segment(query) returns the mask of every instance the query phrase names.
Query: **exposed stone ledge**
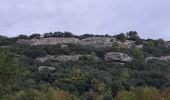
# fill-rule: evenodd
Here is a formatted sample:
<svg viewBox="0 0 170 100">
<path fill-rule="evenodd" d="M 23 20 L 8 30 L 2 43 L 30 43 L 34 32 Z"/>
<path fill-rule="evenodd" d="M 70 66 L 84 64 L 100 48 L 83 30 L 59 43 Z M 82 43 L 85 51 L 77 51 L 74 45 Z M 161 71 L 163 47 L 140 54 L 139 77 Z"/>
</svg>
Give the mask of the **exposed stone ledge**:
<svg viewBox="0 0 170 100">
<path fill-rule="evenodd" d="M 49 60 L 55 59 L 55 56 L 48 55 L 44 57 L 39 57 L 35 59 L 43 63 L 44 62 L 48 61 Z"/>
<path fill-rule="evenodd" d="M 50 61 L 57 61 L 61 62 L 74 61 L 78 61 L 80 57 L 84 56 L 82 55 L 76 54 L 74 55 L 64 55 L 52 56 L 48 55 L 44 57 L 39 58 L 41 57 L 35 59 L 37 59 L 37 60 L 43 63 L 43 62 Z"/>
<path fill-rule="evenodd" d="M 164 56 L 160 57 L 148 57 L 147 56 L 146 61 L 155 60 L 166 61 L 170 61 L 170 56 Z"/>
<path fill-rule="evenodd" d="M 54 59 L 52 60 L 55 61 L 64 62 L 73 61 L 77 61 L 81 58 L 79 57 L 82 57 L 82 55 L 62 55 L 58 56 Z"/>
<path fill-rule="evenodd" d="M 78 45 L 89 47 L 100 48 L 113 47 L 114 43 L 117 43 L 120 47 L 125 48 L 132 48 L 134 44 L 134 41 L 130 41 L 128 40 L 124 42 L 115 41 L 117 40 L 113 37 L 93 37 L 87 38 L 80 40 L 76 38 L 68 38 L 62 37 L 58 38 L 50 37 L 52 38 L 48 38 L 32 39 L 28 40 L 20 39 L 17 41 L 17 43 L 22 44 L 28 44 L 33 46 L 34 45 L 49 45 L 64 44 L 80 44 Z"/>
<path fill-rule="evenodd" d="M 24 43 L 26 44 L 33 45 L 49 45 L 64 44 L 73 44 L 71 43 L 76 44 L 80 43 L 80 40 L 76 38 L 66 38 L 60 37 L 62 38 L 47 38 L 33 39 L 27 40 L 21 39 L 17 41 L 17 43 L 21 44 L 25 44 Z"/>
<path fill-rule="evenodd" d="M 119 52 L 109 52 L 111 53 L 107 53 L 105 56 L 105 60 L 108 62 L 116 61 L 123 62 L 131 62 L 132 58 L 126 54 Z"/>
</svg>

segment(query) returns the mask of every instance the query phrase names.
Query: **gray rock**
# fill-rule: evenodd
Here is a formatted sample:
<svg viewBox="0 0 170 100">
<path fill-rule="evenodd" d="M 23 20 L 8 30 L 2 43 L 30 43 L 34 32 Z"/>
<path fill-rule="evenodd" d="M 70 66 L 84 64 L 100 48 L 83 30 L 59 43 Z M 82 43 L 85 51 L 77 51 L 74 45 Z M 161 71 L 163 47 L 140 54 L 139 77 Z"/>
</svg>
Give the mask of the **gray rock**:
<svg viewBox="0 0 170 100">
<path fill-rule="evenodd" d="M 68 48 L 68 45 L 63 44 L 62 43 L 61 48 Z"/>
<path fill-rule="evenodd" d="M 135 48 L 142 49 L 143 49 L 143 45 L 136 45 Z"/>
<path fill-rule="evenodd" d="M 0 48 L 5 49 L 6 48 L 10 48 L 12 46 L 0 46 Z"/>
<path fill-rule="evenodd" d="M 30 45 L 34 43 L 30 40 L 24 39 L 20 39 L 16 41 L 17 44 L 28 45 Z"/>
<path fill-rule="evenodd" d="M 41 57 L 35 59 L 43 63 L 44 62 L 49 61 L 47 60 L 51 60 L 55 58 L 55 56 L 48 55 L 44 57 L 39 58 Z"/>
<path fill-rule="evenodd" d="M 127 40 L 124 42 L 116 41 L 114 42 L 118 44 L 120 48 L 134 48 L 132 47 L 136 44 L 135 43 L 134 41 Z"/>
<path fill-rule="evenodd" d="M 88 38 L 82 39 L 80 44 L 83 46 L 87 46 L 97 48 L 101 48 L 112 47 L 113 45 L 114 40 L 115 42 L 115 38 L 103 37 L 92 37 Z"/>
<path fill-rule="evenodd" d="M 113 37 L 91 37 L 80 40 L 81 39 L 73 38 L 60 37 L 58 38 L 51 37 L 47 38 L 33 39 L 28 40 L 20 39 L 16 42 L 19 44 L 28 44 L 33 46 L 34 45 L 51 45 L 62 44 L 60 45 L 67 44 L 80 44 L 80 46 L 92 47 L 96 48 L 100 48 L 113 47 L 114 43 L 116 43 L 120 45 L 120 47 L 127 48 L 132 48 L 133 44 L 134 46 L 134 41 L 126 40 L 128 41 L 123 42 L 115 41 L 117 40 Z"/>
<path fill-rule="evenodd" d="M 82 55 L 62 55 L 58 56 L 54 59 L 52 60 L 55 61 L 64 62 L 73 61 L 77 61 L 81 58 L 79 57 L 82 57 Z"/>
<path fill-rule="evenodd" d="M 168 61 L 170 61 L 170 56 L 164 56 L 160 57 L 148 57 L 147 56 L 146 61 L 153 60 Z"/>
<path fill-rule="evenodd" d="M 40 73 L 43 69 L 47 69 L 51 71 L 53 71 L 57 68 L 45 66 L 40 66 L 39 65 L 38 70 Z"/>
<path fill-rule="evenodd" d="M 70 44 L 74 43 L 72 44 L 77 44 L 81 41 L 79 39 L 75 38 L 68 38 L 62 37 L 58 38 L 51 37 L 49 38 L 32 39 L 28 40 L 21 39 L 23 40 L 18 40 L 17 43 L 22 44 L 38 45 L 49 45 L 64 44 Z"/>
<path fill-rule="evenodd" d="M 126 54 L 119 52 L 110 52 L 109 54 L 108 52 L 105 56 L 105 60 L 110 62 L 113 61 L 127 62 L 131 62 L 132 58 L 130 57 Z"/>
</svg>

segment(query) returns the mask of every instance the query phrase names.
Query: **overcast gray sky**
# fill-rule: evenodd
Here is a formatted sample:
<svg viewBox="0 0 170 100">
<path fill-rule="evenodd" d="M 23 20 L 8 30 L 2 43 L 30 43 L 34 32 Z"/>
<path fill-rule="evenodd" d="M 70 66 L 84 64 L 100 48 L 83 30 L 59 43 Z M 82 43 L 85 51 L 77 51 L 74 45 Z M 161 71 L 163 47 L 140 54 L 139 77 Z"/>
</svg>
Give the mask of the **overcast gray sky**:
<svg viewBox="0 0 170 100">
<path fill-rule="evenodd" d="M 170 41 L 170 0 L 0 0 L 0 35 L 15 36 L 21 34 L 26 34 L 28 35 L 34 33 L 41 33 L 59 31 L 69 31 L 75 34 L 82 34 L 86 33 L 99 34 L 115 34 L 123 32 L 127 32 L 131 30 L 137 31 L 141 37 L 146 38 L 162 38 Z"/>
</svg>

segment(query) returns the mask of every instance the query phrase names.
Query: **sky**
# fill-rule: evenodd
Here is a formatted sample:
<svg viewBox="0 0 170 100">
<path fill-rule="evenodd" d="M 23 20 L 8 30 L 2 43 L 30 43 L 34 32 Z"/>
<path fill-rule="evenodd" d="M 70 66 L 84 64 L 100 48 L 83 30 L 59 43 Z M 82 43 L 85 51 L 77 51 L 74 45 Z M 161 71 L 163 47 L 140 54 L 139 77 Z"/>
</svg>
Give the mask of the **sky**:
<svg viewBox="0 0 170 100">
<path fill-rule="evenodd" d="M 94 34 L 107 34 L 114 35 L 120 33 L 125 33 L 129 31 L 137 31 L 142 38 L 151 38 L 156 39 L 161 38 L 166 40 L 170 40 L 170 0 L 0 0 L 0 35 L 5 35 L 9 37 L 16 36 L 20 34 L 24 34 L 29 35 L 35 33 L 40 33 L 42 34 L 46 32 L 64 31 L 68 31 L 78 35 L 87 33 Z"/>
</svg>

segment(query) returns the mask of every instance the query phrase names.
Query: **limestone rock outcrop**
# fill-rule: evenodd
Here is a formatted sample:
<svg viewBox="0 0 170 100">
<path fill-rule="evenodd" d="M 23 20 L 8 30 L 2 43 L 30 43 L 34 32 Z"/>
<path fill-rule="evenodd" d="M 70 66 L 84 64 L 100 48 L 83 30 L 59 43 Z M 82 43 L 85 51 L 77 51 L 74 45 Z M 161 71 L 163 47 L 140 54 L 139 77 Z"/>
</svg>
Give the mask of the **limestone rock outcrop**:
<svg viewBox="0 0 170 100">
<path fill-rule="evenodd" d="M 88 46 L 96 48 L 101 48 L 112 47 L 113 45 L 114 40 L 115 42 L 115 38 L 110 38 L 112 37 L 108 38 L 110 37 L 92 37 L 90 38 L 86 38 L 81 40 L 80 44 L 84 46 Z"/>
<path fill-rule="evenodd" d="M 22 44 L 37 45 L 49 45 L 64 44 L 76 44 L 80 43 L 80 40 L 76 38 L 66 38 L 64 37 L 56 38 L 50 37 L 52 38 L 46 38 L 34 39 L 26 40 L 22 39 L 17 41 L 17 43 Z"/>
<path fill-rule="evenodd" d="M 44 57 L 39 57 L 35 59 L 43 63 L 44 62 L 48 61 L 49 60 L 55 59 L 55 56 L 48 55 Z"/>
<path fill-rule="evenodd" d="M 73 61 L 77 61 L 81 58 L 79 57 L 82 57 L 82 55 L 62 55 L 58 56 L 54 59 L 52 60 L 55 61 L 64 62 Z"/>
<path fill-rule="evenodd" d="M 34 45 L 55 45 L 59 44 L 63 45 L 64 44 L 77 44 L 81 46 L 88 47 L 101 48 L 105 48 L 109 47 L 109 48 L 113 47 L 114 43 L 116 43 L 122 48 L 132 48 L 134 44 L 134 41 L 126 40 L 128 41 L 123 42 L 115 41 L 117 40 L 113 37 L 92 37 L 86 38 L 81 40 L 77 38 L 71 38 L 61 37 L 57 38 L 53 37 L 51 37 L 47 38 L 33 39 L 28 40 L 22 39 L 20 39 L 16 42 L 19 44 L 28 44 L 33 46 Z"/>
<path fill-rule="evenodd" d="M 134 41 L 126 40 L 125 42 L 115 41 L 113 42 L 118 44 L 120 48 L 134 48 L 132 47 L 136 44 L 135 43 Z"/>
<path fill-rule="evenodd" d="M 164 56 L 160 57 L 148 57 L 147 56 L 146 61 L 155 60 L 166 61 L 170 61 L 170 56 Z"/>
<path fill-rule="evenodd" d="M 54 61 L 63 62 L 74 61 L 78 61 L 80 58 L 81 57 L 85 55 L 73 54 L 75 55 L 60 55 L 56 56 L 58 55 L 54 56 L 48 55 L 44 57 L 40 57 L 35 59 L 43 63 L 47 61 Z"/>
<path fill-rule="evenodd" d="M 119 52 L 109 52 L 111 53 L 107 53 L 105 56 L 105 60 L 108 62 L 116 61 L 123 62 L 131 62 L 132 58 L 126 54 Z"/>
</svg>

